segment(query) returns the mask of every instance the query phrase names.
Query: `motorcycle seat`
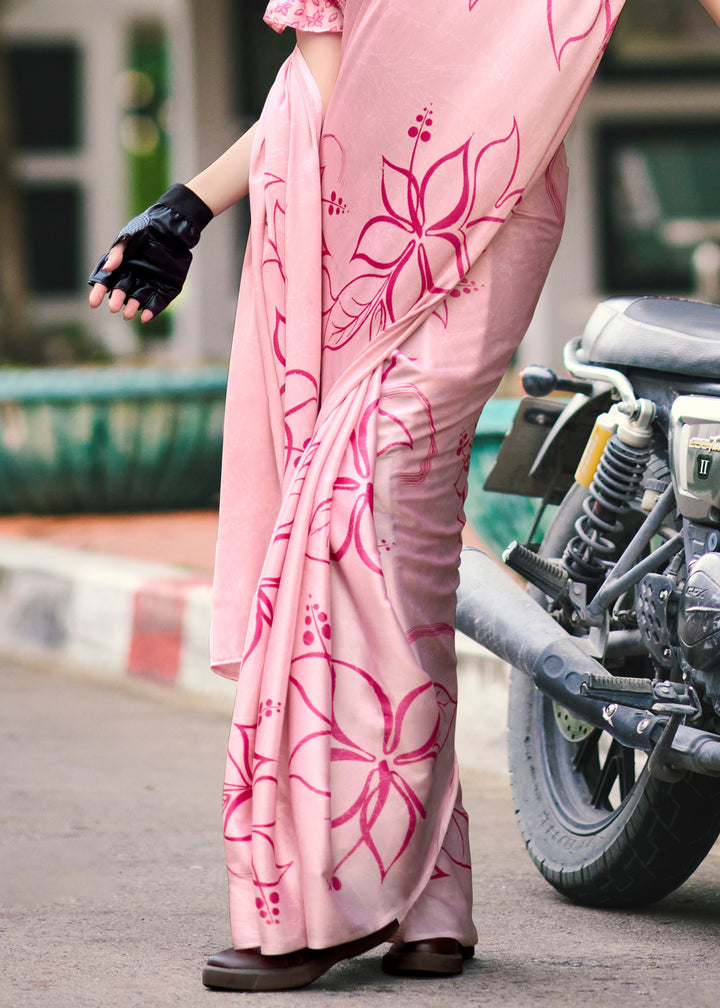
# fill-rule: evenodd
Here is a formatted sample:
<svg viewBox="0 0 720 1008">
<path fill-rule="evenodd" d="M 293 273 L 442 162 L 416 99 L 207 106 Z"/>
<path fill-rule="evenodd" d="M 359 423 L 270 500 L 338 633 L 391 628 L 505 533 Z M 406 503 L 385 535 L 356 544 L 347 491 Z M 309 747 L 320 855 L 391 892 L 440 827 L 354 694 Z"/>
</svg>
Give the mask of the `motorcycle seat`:
<svg viewBox="0 0 720 1008">
<path fill-rule="evenodd" d="M 608 366 L 640 368 L 668 373 L 701 377 L 711 381 L 720 381 L 720 306 L 685 299 L 658 297 L 617 297 L 601 302 L 590 317 L 584 331 L 578 356 L 586 363 Z"/>
</svg>

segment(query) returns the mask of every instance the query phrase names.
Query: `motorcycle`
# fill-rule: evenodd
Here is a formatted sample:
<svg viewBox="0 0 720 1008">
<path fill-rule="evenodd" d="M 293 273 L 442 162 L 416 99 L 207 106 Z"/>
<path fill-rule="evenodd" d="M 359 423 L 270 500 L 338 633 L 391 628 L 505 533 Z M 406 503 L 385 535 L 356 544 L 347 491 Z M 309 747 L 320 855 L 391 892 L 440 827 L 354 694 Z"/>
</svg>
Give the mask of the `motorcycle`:
<svg viewBox="0 0 720 1008">
<path fill-rule="evenodd" d="M 486 489 L 540 498 L 538 518 L 548 505 L 560 504 L 539 545 L 536 521 L 526 544 L 511 543 L 503 554 L 504 563 L 527 582 L 527 590 L 497 567 L 497 562 L 475 549 L 463 549 L 456 627 L 512 665 L 509 686 L 509 757 L 512 793 L 521 832 L 532 861 L 551 885 L 578 904 L 627 908 L 659 900 L 683 883 L 701 863 L 720 833 L 720 306 L 655 296 L 604 300 L 594 311 L 582 335 L 565 346 L 566 379 L 543 367 L 526 368 L 521 378 L 526 393 L 486 483 Z M 571 399 L 560 402 L 554 392 L 571 393 Z"/>
</svg>

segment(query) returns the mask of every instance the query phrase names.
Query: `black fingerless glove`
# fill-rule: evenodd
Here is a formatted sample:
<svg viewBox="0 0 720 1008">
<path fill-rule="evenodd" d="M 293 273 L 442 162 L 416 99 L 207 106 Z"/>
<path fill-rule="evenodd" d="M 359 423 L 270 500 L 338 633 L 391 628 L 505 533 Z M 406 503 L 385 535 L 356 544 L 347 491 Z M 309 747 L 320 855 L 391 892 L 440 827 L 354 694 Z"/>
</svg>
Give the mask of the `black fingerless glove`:
<svg viewBox="0 0 720 1008">
<path fill-rule="evenodd" d="M 88 282 L 91 286 L 98 282 L 111 290 L 120 288 L 130 298 L 138 299 L 141 309 L 149 309 L 156 317 L 180 293 L 192 260 L 191 250 L 198 243 L 202 230 L 213 217 L 212 212 L 202 199 L 184 185 L 177 184 L 170 187 L 155 204 L 133 219 L 123 228 L 114 243 L 125 241 L 123 261 L 115 271 L 105 272 L 103 268 L 109 252 L 99 261 Z"/>
</svg>

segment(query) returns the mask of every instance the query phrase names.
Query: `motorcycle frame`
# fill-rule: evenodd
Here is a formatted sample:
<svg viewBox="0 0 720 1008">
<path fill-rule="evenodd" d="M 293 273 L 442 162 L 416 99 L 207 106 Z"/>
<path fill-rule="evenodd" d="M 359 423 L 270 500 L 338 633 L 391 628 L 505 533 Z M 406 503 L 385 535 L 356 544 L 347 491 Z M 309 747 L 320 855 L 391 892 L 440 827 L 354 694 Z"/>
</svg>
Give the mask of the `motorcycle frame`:
<svg viewBox="0 0 720 1008">
<path fill-rule="evenodd" d="M 586 695 L 595 678 L 607 676 L 603 666 L 501 568 L 481 551 L 465 548 L 462 556 L 456 618 L 456 628 L 532 678 L 539 690 L 579 718 L 608 733 L 622 745 L 650 753 L 650 773 L 670 781 L 684 770 L 720 777 L 720 737 L 683 723 L 680 714 L 655 706 L 655 711 L 602 701 Z M 593 382 L 592 395 L 576 395 L 558 417 L 536 457 L 528 475 L 532 477 L 552 466 L 552 456 L 562 449 L 563 437 L 588 410 L 601 413 L 611 387 L 629 410 L 635 407 L 640 397 L 651 398 L 656 406 L 656 422 L 667 436 L 667 420 L 672 402 L 680 393 L 705 394 L 720 398 L 720 383 L 675 379 L 671 387 L 655 373 L 638 370 L 625 373 L 583 364 L 577 360 L 577 340 L 567 347 L 566 364 L 570 373 Z M 675 493 L 671 483 L 660 497 L 606 577 L 594 599 L 584 608 L 588 623 L 599 626 L 607 622 L 608 607 L 628 592 L 644 575 L 665 565 L 687 543 L 681 530 L 646 557 L 647 546 L 675 509 Z M 517 634 L 518 621 L 523 624 L 524 634 Z M 550 488 L 541 505 L 542 509 L 554 488 Z M 492 593 L 485 591 L 488 583 L 495 585 Z"/>
</svg>

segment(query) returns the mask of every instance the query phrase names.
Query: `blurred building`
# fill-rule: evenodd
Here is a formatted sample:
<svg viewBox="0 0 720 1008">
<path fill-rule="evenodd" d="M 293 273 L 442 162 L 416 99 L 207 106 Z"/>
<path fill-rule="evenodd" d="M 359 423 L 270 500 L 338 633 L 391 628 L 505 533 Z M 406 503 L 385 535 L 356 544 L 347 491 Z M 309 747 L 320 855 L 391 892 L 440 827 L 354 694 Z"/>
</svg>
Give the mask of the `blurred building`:
<svg viewBox="0 0 720 1008">
<path fill-rule="evenodd" d="M 187 179 L 229 145 L 245 124 L 237 98 L 238 62 L 242 60 L 238 14 L 244 0 L 9 0 L 2 28 L 8 51 L 10 90 L 14 100 L 16 142 L 25 226 L 25 240 L 34 316 L 39 325 L 68 322 L 85 326 L 118 355 L 134 351 L 139 327 L 87 309 L 85 280 L 92 265 L 108 246 L 125 220 L 157 197 L 170 182 Z M 238 283 L 242 222 L 238 213 L 210 227 L 199 251 L 191 280 L 168 321 L 162 317 L 145 331 L 159 334 L 151 342 L 157 351 L 181 360 L 227 356 Z"/>
<path fill-rule="evenodd" d="M 8 46 L 33 311 L 38 322 L 62 320 L 88 328 L 117 354 L 133 352 L 138 328 L 86 309 L 85 276 L 124 220 L 150 202 L 172 181 L 187 179 L 231 143 L 258 113 L 269 83 L 292 42 L 291 33 L 279 38 L 261 23 L 266 0 L 10 0 L 1 26 Z M 520 353 L 522 360 L 559 360 L 562 343 L 579 330 L 599 296 L 631 290 L 683 295 L 699 290 L 716 299 L 720 231 L 720 35 L 696 0 L 629 0 L 600 73 L 567 139 L 573 178 L 566 234 L 530 333 Z M 189 284 L 166 324 L 158 321 L 152 343 L 158 353 L 184 361 L 224 358 L 228 353 L 246 224 L 244 206 L 209 227 L 199 248 Z"/>
</svg>

